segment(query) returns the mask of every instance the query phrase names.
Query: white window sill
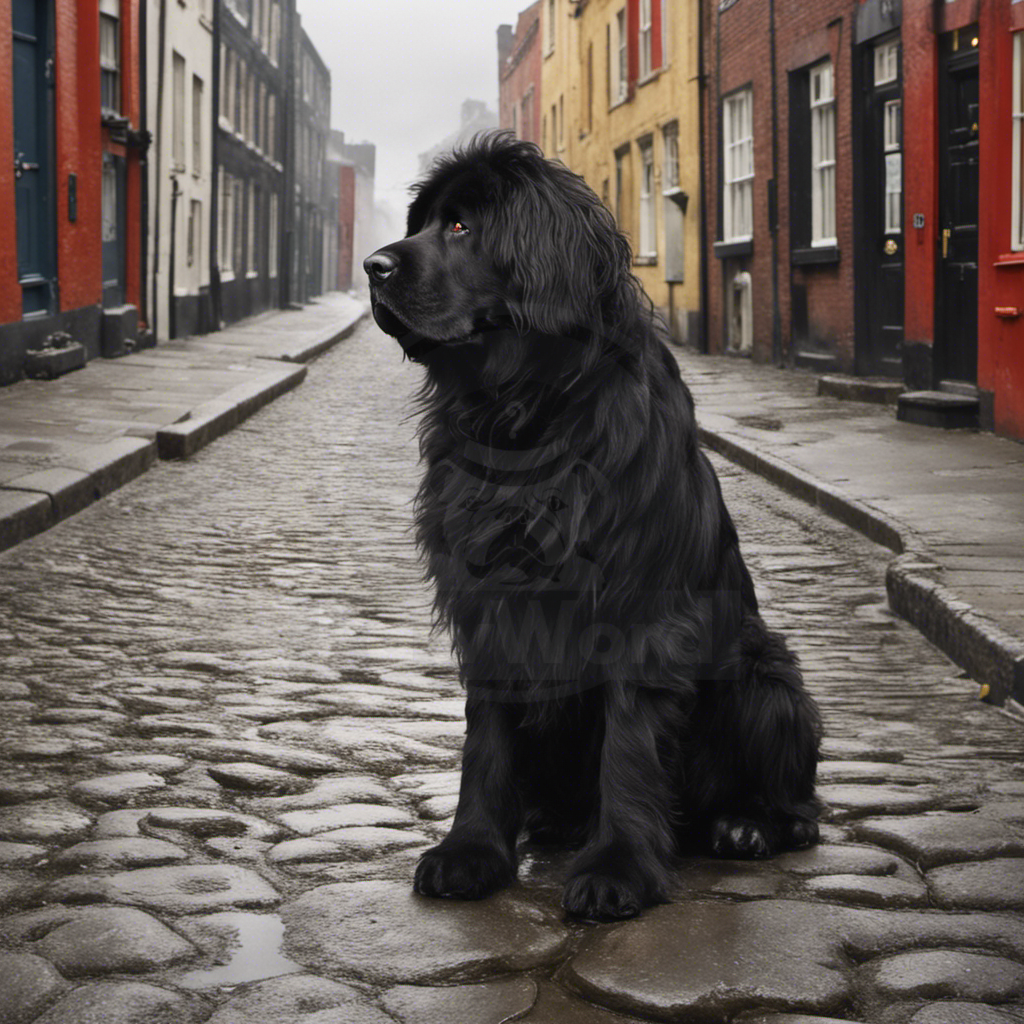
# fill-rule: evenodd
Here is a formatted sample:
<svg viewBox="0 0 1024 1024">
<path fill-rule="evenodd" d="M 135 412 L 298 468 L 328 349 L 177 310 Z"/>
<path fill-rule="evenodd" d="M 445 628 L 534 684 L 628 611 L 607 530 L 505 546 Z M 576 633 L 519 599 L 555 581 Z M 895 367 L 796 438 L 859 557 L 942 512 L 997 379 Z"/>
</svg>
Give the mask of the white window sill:
<svg viewBox="0 0 1024 1024">
<path fill-rule="evenodd" d="M 220 277 L 221 282 L 224 283 L 230 282 L 235 280 L 235 275 L 233 271 L 229 270 L 221 270 Z"/>
<path fill-rule="evenodd" d="M 259 272 L 255 270 L 247 271 L 246 278 L 247 280 L 251 280 L 256 278 L 259 276 Z"/>
<path fill-rule="evenodd" d="M 828 247 L 837 247 L 838 243 L 837 237 L 831 237 L 829 238 L 824 238 L 811 241 L 811 248 Z"/>
</svg>

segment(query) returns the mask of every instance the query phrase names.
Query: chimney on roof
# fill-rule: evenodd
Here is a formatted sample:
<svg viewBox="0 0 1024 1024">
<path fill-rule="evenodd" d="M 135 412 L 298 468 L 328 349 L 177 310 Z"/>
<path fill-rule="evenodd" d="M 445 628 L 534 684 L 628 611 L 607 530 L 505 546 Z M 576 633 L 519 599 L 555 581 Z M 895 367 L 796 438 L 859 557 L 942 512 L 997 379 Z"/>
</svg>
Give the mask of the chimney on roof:
<svg viewBox="0 0 1024 1024">
<path fill-rule="evenodd" d="M 497 30 L 499 68 L 501 68 L 511 54 L 514 39 L 512 26 L 508 24 L 501 24 Z"/>
</svg>

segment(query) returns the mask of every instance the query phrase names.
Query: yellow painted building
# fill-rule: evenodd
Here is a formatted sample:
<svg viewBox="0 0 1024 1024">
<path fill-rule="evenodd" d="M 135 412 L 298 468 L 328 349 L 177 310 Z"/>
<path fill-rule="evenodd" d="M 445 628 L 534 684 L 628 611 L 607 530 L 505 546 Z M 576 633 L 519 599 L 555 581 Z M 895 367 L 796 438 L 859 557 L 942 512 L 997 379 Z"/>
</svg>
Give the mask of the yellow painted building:
<svg viewBox="0 0 1024 1024">
<path fill-rule="evenodd" d="M 543 0 L 541 31 L 544 48 L 541 87 L 542 111 L 546 111 L 547 131 L 542 136 L 546 156 L 558 158 L 583 176 L 609 207 L 634 247 L 634 270 L 654 304 L 664 313 L 677 340 L 697 344 L 701 295 L 700 279 L 699 0 Z"/>
</svg>

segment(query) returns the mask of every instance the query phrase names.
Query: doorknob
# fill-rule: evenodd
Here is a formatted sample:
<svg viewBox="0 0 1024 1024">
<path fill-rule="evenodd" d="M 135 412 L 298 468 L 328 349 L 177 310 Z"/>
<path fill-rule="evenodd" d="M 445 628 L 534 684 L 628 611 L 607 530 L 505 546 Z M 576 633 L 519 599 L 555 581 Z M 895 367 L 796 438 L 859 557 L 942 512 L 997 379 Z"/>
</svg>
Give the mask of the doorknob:
<svg viewBox="0 0 1024 1024">
<path fill-rule="evenodd" d="M 16 156 L 14 162 L 15 179 L 19 179 L 24 171 L 39 169 L 39 164 L 27 162 L 23 160 L 24 153 L 19 152 Z"/>
<path fill-rule="evenodd" d="M 942 232 L 942 255 L 944 259 L 948 257 L 948 249 L 951 232 L 951 228 L 944 228 Z"/>
</svg>

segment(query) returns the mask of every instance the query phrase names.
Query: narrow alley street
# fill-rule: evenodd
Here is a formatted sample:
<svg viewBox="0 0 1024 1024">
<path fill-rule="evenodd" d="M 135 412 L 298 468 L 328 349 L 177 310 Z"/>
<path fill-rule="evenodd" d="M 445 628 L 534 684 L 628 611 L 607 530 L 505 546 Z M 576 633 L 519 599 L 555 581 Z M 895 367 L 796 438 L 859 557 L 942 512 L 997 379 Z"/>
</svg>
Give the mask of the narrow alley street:
<svg viewBox="0 0 1024 1024">
<path fill-rule="evenodd" d="M 0 556 L 0 1024 L 502 1024 L 608 1024 L 646 1021 L 811 1023 L 811 1017 L 885 1024 L 1024 1023 L 1024 732 L 1019 723 L 977 699 L 978 686 L 887 608 L 884 575 L 891 553 L 717 456 L 715 461 L 769 625 L 786 632 L 824 715 L 826 735 L 819 791 L 830 807 L 821 846 L 761 864 L 685 860 L 674 902 L 619 925 L 589 926 L 564 921 L 558 902 L 568 854 L 526 854 L 517 887 L 479 904 L 436 903 L 411 894 L 417 853 L 444 834 L 456 803 L 463 703 L 445 636 L 430 637 L 430 599 L 412 543 L 410 501 L 419 477 L 412 396 L 422 374 L 370 320 L 311 366 L 306 382 L 188 461 L 164 463 L 79 514 Z"/>
</svg>

